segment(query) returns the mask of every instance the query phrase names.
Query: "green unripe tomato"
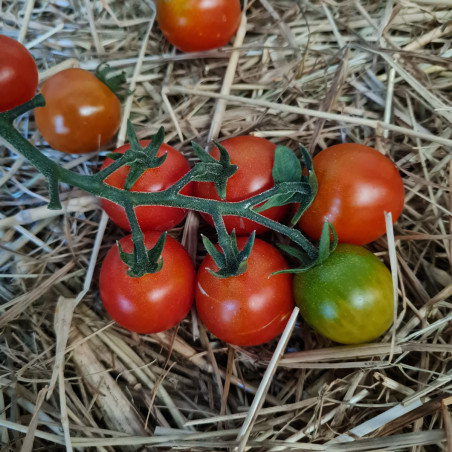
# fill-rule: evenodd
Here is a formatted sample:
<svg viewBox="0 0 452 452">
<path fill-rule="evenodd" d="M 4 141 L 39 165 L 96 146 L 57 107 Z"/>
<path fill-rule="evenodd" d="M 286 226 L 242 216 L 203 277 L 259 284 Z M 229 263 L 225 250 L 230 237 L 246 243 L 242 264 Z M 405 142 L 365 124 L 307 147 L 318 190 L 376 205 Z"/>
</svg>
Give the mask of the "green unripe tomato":
<svg viewBox="0 0 452 452">
<path fill-rule="evenodd" d="M 391 325 L 393 318 L 393 293 L 392 276 L 387 268 L 379 259 L 366 249 L 356 245 L 340 244 L 322 265 L 317 266 L 303 273 L 296 274 L 293 281 L 294 297 L 302 316 L 311 327 L 324 336 L 336 342 L 344 344 L 355 344 L 369 342 L 383 334 Z"/>
</svg>

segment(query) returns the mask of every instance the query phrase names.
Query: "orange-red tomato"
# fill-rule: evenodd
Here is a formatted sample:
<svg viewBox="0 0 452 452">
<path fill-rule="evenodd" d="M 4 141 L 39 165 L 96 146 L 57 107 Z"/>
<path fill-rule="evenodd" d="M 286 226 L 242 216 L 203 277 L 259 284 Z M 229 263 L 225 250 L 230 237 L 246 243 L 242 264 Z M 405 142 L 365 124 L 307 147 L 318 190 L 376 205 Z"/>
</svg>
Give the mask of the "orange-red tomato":
<svg viewBox="0 0 452 452">
<path fill-rule="evenodd" d="M 99 282 L 100 296 L 105 309 L 115 322 L 126 329 L 139 333 L 154 333 L 166 330 L 178 324 L 188 313 L 193 303 L 195 275 L 195 271 L 192 261 L 182 245 L 167 235 L 161 256 L 163 260 L 163 266 L 158 272 L 138 277 L 130 277 L 127 273 L 127 265 L 120 260 L 117 244 L 112 246 L 102 263 Z M 144 233 L 146 249 L 152 248 L 160 236 L 160 232 L 148 231 Z M 120 240 L 121 249 L 129 254 L 134 249 L 130 234 Z"/>
<path fill-rule="evenodd" d="M 227 180 L 225 201 L 234 202 L 243 200 L 269 189 L 275 185 L 272 176 L 272 170 L 276 145 L 266 139 L 253 136 L 237 136 L 225 140 L 220 143 L 228 152 L 231 164 L 237 165 L 237 171 Z M 234 229 L 237 235 L 250 235 L 254 229 L 258 234 L 268 229 L 263 226 L 252 221 L 236 216 L 223 216 L 224 222 L 229 233 Z M 193 195 L 202 198 L 219 200 L 215 185 L 210 182 L 195 182 Z M 285 214 L 289 207 L 285 205 L 270 208 L 259 213 L 278 222 Z M 218 160 L 220 155 L 218 148 L 214 146 L 209 155 Z M 213 226 L 213 222 L 209 214 L 202 214 L 203 218 Z"/>
<path fill-rule="evenodd" d="M 175 149 L 163 142 L 157 153 L 157 157 L 166 153 L 166 159 L 159 167 L 147 169 L 135 182 L 130 191 L 143 192 L 156 192 L 165 190 L 175 183 L 191 169 L 185 157 Z M 183 220 L 187 213 L 185 209 L 163 206 L 150 206 L 146 205 L 135 207 L 135 213 L 141 230 L 155 230 L 162 231 L 171 229 Z M 122 207 L 108 200 L 101 198 L 102 207 L 113 222 L 125 230 L 130 231 L 130 226 L 125 212 Z M 129 170 L 129 166 L 123 166 L 104 179 L 107 184 L 114 187 L 123 189 Z M 193 186 L 190 182 L 179 193 L 186 195 L 192 195 Z M 123 153 L 131 147 L 128 143 L 115 150 L 115 153 Z M 114 161 L 107 157 L 101 167 L 102 169 L 108 166 Z M 139 143 L 143 147 L 149 144 L 149 140 L 144 140 Z"/>
<path fill-rule="evenodd" d="M 44 97 L 46 105 L 35 109 L 34 113 L 37 126 L 41 134 L 51 147 L 57 150 L 68 153 L 85 153 L 98 150 L 110 140 L 118 130 L 121 117 L 121 106 L 119 100 L 107 86 L 88 71 L 76 68 L 61 71 L 52 76 L 44 82 L 40 91 Z"/>
<path fill-rule="evenodd" d="M 34 59 L 25 47 L 21 44 L 13 39 L 0 34 L 0 112 L 7 111 L 28 101 L 34 96 L 38 83 L 38 71 Z"/>
<path fill-rule="evenodd" d="M 241 13 L 239 0 L 156 0 L 157 21 L 164 36 L 173 45 L 185 52 L 209 50 L 223 46 L 231 39 L 238 27 Z"/>
<path fill-rule="evenodd" d="M 216 278 L 208 270 L 218 271 L 217 267 L 209 255 L 204 258 L 198 270 L 195 292 L 196 307 L 200 318 L 208 330 L 217 337 L 227 343 L 242 346 L 251 346 L 261 344 L 273 338 L 282 332 L 288 321 L 294 306 L 294 301 L 292 291 L 292 275 L 287 273 L 273 274 L 271 273 L 288 268 L 286 261 L 278 251 L 272 246 L 260 239 L 256 239 L 248 259 L 246 271 L 242 275 L 226 278 Z M 237 242 L 240 251 L 247 241 L 248 237 L 238 237 Z"/>
<path fill-rule="evenodd" d="M 322 151 L 313 158 L 313 166 L 318 182 L 318 192 L 312 204 L 302 216 L 298 223 L 301 230 L 312 238 L 319 239 L 325 218 L 332 224 L 337 234 L 339 242 L 362 245 L 372 242 L 384 234 L 386 230 L 384 212 L 391 212 L 393 223 L 397 220 L 401 213 L 404 202 L 404 189 L 402 179 L 393 162 L 376 150 L 360 144 L 345 143 L 332 146 Z"/>
</svg>

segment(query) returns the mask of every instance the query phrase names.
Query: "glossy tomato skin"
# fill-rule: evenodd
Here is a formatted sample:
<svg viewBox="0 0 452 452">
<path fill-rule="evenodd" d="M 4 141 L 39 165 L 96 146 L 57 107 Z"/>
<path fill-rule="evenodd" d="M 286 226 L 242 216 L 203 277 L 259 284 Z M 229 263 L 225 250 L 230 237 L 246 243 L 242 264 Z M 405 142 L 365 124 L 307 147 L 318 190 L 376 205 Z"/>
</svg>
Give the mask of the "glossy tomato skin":
<svg viewBox="0 0 452 452">
<path fill-rule="evenodd" d="M 318 192 L 313 202 L 301 218 L 298 224 L 301 230 L 312 238 L 319 239 L 324 219 L 328 219 L 334 227 L 338 237 L 339 242 L 362 245 L 372 242 L 384 234 L 386 230 L 384 212 L 391 212 L 393 223 L 400 216 L 404 202 L 404 189 L 402 179 L 393 162 L 376 150 L 360 144 L 346 143 L 332 146 L 322 151 L 313 158 L 313 165 L 318 181 Z"/>
<path fill-rule="evenodd" d="M 15 40 L 0 34 L 0 112 L 7 111 L 28 101 L 33 97 L 36 91 L 38 83 L 38 71 L 33 57 L 23 45 Z"/>
<path fill-rule="evenodd" d="M 146 334 L 164 331 L 178 324 L 188 313 L 193 303 L 194 291 L 195 271 L 192 261 L 182 245 L 167 235 L 162 253 L 163 265 L 160 271 L 134 278 L 127 275 L 127 266 L 120 260 L 117 245 L 113 245 L 107 254 L 101 266 L 99 285 L 101 300 L 106 310 L 113 320 L 121 326 L 131 331 Z M 154 231 L 149 231 L 144 234 L 146 247 L 150 249 L 156 242 L 161 233 Z M 134 249 L 130 234 L 120 240 L 122 250 L 129 253 Z"/>
<path fill-rule="evenodd" d="M 336 249 L 322 265 L 313 268 L 303 273 L 299 273 L 294 276 L 293 284 L 295 301 L 299 308 L 302 316 L 309 325 L 324 336 L 336 342 L 344 344 L 355 344 L 369 342 L 381 335 L 389 328 L 393 319 L 393 294 L 392 277 L 389 271 L 381 261 L 369 251 L 360 246 L 344 244 L 339 244 Z"/>
<path fill-rule="evenodd" d="M 58 72 L 43 83 L 40 91 L 45 99 L 47 105 L 35 109 L 34 113 L 37 126 L 41 134 L 51 147 L 57 150 L 68 153 L 85 153 L 98 150 L 112 138 L 119 128 L 121 116 L 121 106 L 119 100 L 108 87 L 88 71 L 76 67 Z"/>
<path fill-rule="evenodd" d="M 137 180 L 132 187 L 130 191 L 145 192 L 156 192 L 165 190 L 175 183 L 191 169 L 185 157 L 175 149 L 163 142 L 156 156 L 167 155 L 165 161 L 158 167 L 146 170 Z M 134 209 L 141 230 L 154 230 L 163 231 L 171 229 L 181 222 L 187 214 L 187 210 L 178 208 L 162 206 L 139 206 Z M 130 231 L 130 226 L 124 208 L 106 199 L 100 199 L 102 207 L 113 222 L 125 230 Z M 123 166 L 104 179 L 107 184 L 114 187 L 123 189 L 129 170 L 129 166 Z M 179 192 L 188 196 L 192 194 L 193 186 L 190 182 Z M 114 153 L 123 153 L 130 148 L 129 143 L 115 150 Z M 105 168 L 114 161 L 107 157 L 102 164 L 101 169 Z M 149 144 L 149 140 L 142 140 L 139 144 L 143 147 Z"/>
<path fill-rule="evenodd" d="M 292 291 L 292 275 L 287 273 L 271 275 L 276 271 L 288 268 L 287 264 L 282 256 L 274 247 L 259 239 L 255 239 L 254 245 L 250 254 L 246 271 L 238 276 L 227 278 L 216 278 L 209 273 L 208 268 L 217 271 L 217 267 L 210 256 L 205 257 L 198 271 L 195 292 L 196 307 L 201 320 L 209 331 L 218 338 L 227 343 L 242 346 L 251 346 L 261 344 L 272 339 L 283 331 L 294 307 L 294 301 Z M 237 241 L 239 249 L 242 249 L 247 239 L 246 237 L 239 237 Z"/>
<path fill-rule="evenodd" d="M 251 136 L 237 136 L 225 140 L 220 143 L 228 152 L 231 164 L 237 165 L 237 171 L 227 180 L 225 201 L 234 202 L 243 200 L 269 189 L 274 186 L 272 175 L 272 170 L 276 145 L 263 138 Z M 257 234 L 264 232 L 267 228 L 255 222 L 235 216 L 223 216 L 224 222 L 229 233 L 234 229 L 238 236 L 250 235 L 254 229 Z M 198 197 L 203 198 L 219 200 L 215 185 L 209 182 L 195 182 L 194 187 L 194 195 Z M 274 220 L 278 221 L 285 215 L 289 207 L 285 205 L 269 208 L 259 214 Z M 219 149 L 215 147 L 211 150 L 210 155 L 219 160 Z M 213 221 L 209 215 L 201 214 L 209 224 L 213 225 Z"/>
<path fill-rule="evenodd" d="M 157 19 L 160 29 L 167 40 L 176 47 L 184 52 L 201 51 L 217 48 L 227 44 L 236 31 L 239 25 L 241 12 L 239 0 L 156 0 L 156 9 Z"/>
</svg>

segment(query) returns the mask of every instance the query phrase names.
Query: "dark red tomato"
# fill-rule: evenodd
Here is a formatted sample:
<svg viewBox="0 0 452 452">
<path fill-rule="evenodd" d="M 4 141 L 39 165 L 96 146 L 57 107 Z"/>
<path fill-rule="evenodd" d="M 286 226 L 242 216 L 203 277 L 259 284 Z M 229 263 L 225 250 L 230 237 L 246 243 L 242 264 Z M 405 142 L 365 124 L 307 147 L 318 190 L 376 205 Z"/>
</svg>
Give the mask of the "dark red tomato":
<svg viewBox="0 0 452 452">
<path fill-rule="evenodd" d="M 239 25 L 241 12 L 239 0 L 156 0 L 156 7 L 157 21 L 163 34 L 168 41 L 179 49 L 185 52 L 200 51 L 217 48 L 227 44 L 236 31 Z"/>
<path fill-rule="evenodd" d="M 271 188 L 274 184 L 272 176 L 272 170 L 276 145 L 263 138 L 251 136 L 239 136 L 224 140 L 220 143 L 228 152 L 231 164 L 237 165 L 237 170 L 227 181 L 225 201 L 232 202 L 241 201 Z M 225 216 L 224 220 L 228 233 L 235 229 L 237 235 L 250 235 L 254 229 L 258 234 L 268 229 L 255 222 L 235 216 Z M 197 181 L 194 185 L 194 195 L 203 198 L 219 200 L 214 183 Z M 288 210 L 288 206 L 277 206 L 259 213 L 278 222 Z M 217 147 L 211 150 L 210 155 L 218 160 L 220 155 Z M 206 214 L 201 214 L 208 223 L 213 225 L 211 217 Z"/>
<path fill-rule="evenodd" d="M 184 156 L 173 148 L 166 144 L 162 144 L 156 156 L 167 154 L 165 161 L 158 167 L 146 170 L 137 180 L 132 187 L 131 191 L 142 192 L 157 192 L 167 189 L 177 181 L 191 169 Z M 141 230 L 155 230 L 162 231 L 171 229 L 183 220 L 186 215 L 187 211 L 179 208 L 158 206 L 137 206 L 135 212 Z M 101 205 L 112 221 L 125 230 L 130 231 L 129 223 L 124 210 L 121 206 L 105 199 L 101 199 Z M 104 179 L 107 184 L 114 187 L 123 189 L 129 170 L 129 166 L 123 166 Z M 193 185 L 188 183 L 179 193 L 186 195 L 192 195 Z M 123 153 L 130 148 L 129 143 L 115 150 L 116 153 Z M 108 166 L 114 161 L 110 158 L 106 158 L 101 168 L 102 169 Z M 149 144 L 149 140 L 144 140 L 139 143 L 143 147 Z"/>
<path fill-rule="evenodd" d="M 119 100 L 107 86 L 87 70 L 76 68 L 61 71 L 52 76 L 44 82 L 40 91 L 44 97 L 46 102 L 45 107 L 36 108 L 34 112 L 37 126 L 41 134 L 51 147 L 57 150 L 68 153 L 85 153 L 98 150 L 112 138 L 118 129 L 121 117 L 121 106 Z"/>
<path fill-rule="evenodd" d="M 332 146 L 320 152 L 313 160 L 313 165 L 318 181 L 318 192 L 312 204 L 301 218 L 298 224 L 301 230 L 312 238 L 319 239 L 325 218 L 331 222 L 335 229 L 339 242 L 360 245 L 370 243 L 384 234 L 386 230 L 384 212 L 391 212 L 393 223 L 400 216 L 404 201 L 404 189 L 402 179 L 392 161 L 373 148 L 358 144 L 347 143 Z"/>
<path fill-rule="evenodd" d="M 294 302 L 292 292 L 292 275 L 287 273 L 271 275 L 276 271 L 288 268 L 286 261 L 274 247 L 259 239 L 256 239 L 249 257 L 246 271 L 238 276 L 226 278 L 216 278 L 209 273 L 208 269 L 216 271 L 217 267 L 209 255 L 204 258 L 198 271 L 195 293 L 196 306 L 200 319 L 211 333 L 223 341 L 232 344 L 242 346 L 249 346 L 261 344 L 275 337 L 283 331 L 294 307 Z M 245 236 L 237 239 L 238 248 L 242 249 L 247 239 Z"/>
<path fill-rule="evenodd" d="M 340 244 L 324 263 L 305 272 L 296 274 L 293 281 L 295 300 L 305 321 L 314 329 L 329 339 L 344 344 L 353 344 L 369 342 L 384 333 L 392 323 L 393 317 L 393 294 L 392 277 L 389 271 L 381 261 L 369 251 L 359 246 L 354 245 Z"/>
<path fill-rule="evenodd" d="M 38 83 L 38 71 L 34 59 L 25 47 L 21 44 L 13 39 L 0 34 L 0 112 L 9 110 L 30 100 L 35 94 Z"/>
<path fill-rule="evenodd" d="M 180 243 L 167 235 L 161 256 L 163 260 L 163 265 L 160 271 L 140 277 L 131 277 L 127 275 L 127 266 L 120 259 L 117 244 L 113 245 L 107 254 L 101 266 L 99 286 L 101 300 L 106 310 L 115 322 L 126 329 L 139 333 L 154 333 L 166 330 L 174 326 L 184 319 L 193 303 L 194 292 L 195 272 L 193 264 L 188 254 Z M 145 234 L 145 244 L 148 249 L 154 246 L 161 233 L 148 230 Z M 130 235 L 119 240 L 122 250 L 129 253 L 133 251 L 133 243 Z"/>
</svg>

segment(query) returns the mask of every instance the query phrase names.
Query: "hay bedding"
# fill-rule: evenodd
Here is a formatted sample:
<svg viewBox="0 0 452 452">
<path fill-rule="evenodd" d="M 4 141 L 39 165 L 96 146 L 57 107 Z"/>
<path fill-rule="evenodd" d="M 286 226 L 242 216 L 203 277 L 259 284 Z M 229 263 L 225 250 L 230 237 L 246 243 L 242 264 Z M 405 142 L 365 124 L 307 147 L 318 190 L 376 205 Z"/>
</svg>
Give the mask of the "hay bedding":
<svg viewBox="0 0 452 452">
<path fill-rule="evenodd" d="M 38 63 L 41 80 L 67 66 L 94 69 L 101 60 L 126 73 L 132 94 L 124 104 L 124 118 L 131 117 L 140 138 L 149 136 L 163 125 L 168 142 L 191 157 L 190 140 L 206 146 L 211 139 L 252 132 L 295 149 L 300 141 L 313 152 L 340 141 L 354 141 L 374 146 L 395 160 L 404 178 L 407 205 L 393 232 L 368 247 L 391 267 L 398 283 L 396 326 L 376 343 L 342 348 L 314 334 L 300 319 L 292 319 L 282 341 L 245 349 L 229 347 L 209 336 L 192 313 L 176 330 L 149 336 L 130 334 L 110 322 L 103 314 L 97 291 L 98 262 L 121 232 L 105 220 L 95 198 L 63 185 L 64 213 L 46 210 L 47 186 L 44 180 L 22 157 L 1 148 L 0 289 L 0 436 L 1 450 L 234 450 L 406 450 L 419 451 L 452 450 L 451 399 L 451 297 L 452 291 L 451 164 L 452 12 L 450 0 L 407 0 L 382 2 L 251 0 L 233 46 L 200 54 L 176 53 L 160 35 L 150 1 L 1 1 L 1 32 L 26 43 Z M 96 170 L 101 154 L 68 157 L 46 147 L 36 130 L 31 114 L 18 120 L 18 128 L 45 153 L 66 167 L 88 174 Z M 183 227 L 173 230 L 198 261 L 205 251 L 198 244 L 199 230 L 210 231 L 191 214 Z M 117 143 L 126 139 L 123 121 Z"/>
</svg>

